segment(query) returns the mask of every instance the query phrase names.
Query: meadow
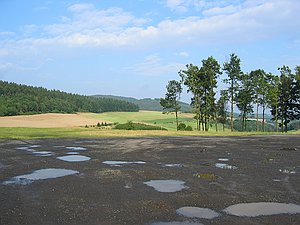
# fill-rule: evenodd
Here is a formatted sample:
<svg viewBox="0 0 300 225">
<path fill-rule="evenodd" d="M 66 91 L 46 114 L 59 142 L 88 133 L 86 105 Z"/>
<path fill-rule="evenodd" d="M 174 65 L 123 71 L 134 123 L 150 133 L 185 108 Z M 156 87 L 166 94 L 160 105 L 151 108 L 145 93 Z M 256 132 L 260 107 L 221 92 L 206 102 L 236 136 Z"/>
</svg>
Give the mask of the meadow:
<svg viewBox="0 0 300 225">
<path fill-rule="evenodd" d="M 232 132 L 229 130 L 222 131 L 220 123 L 218 132 L 215 131 L 214 126 L 207 132 L 197 131 L 195 129 L 196 124 L 192 114 L 185 113 L 179 114 L 179 120 L 184 123 L 193 127 L 194 131 L 176 131 L 176 126 L 175 119 L 173 114 L 162 114 L 161 112 L 151 111 L 142 111 L 138 112 L 118 112 L 102 113 L 98 114 L 94 113 L 79 113 L 76 117 L 72 114 L 45 114 L 28 116 L 6 117 L 0 117 L 0 139 L 26 139 L 49 138 L 80 138 L 111 137 L 131 137 L 154 136 L 202 136 L 206 135 L 213 136 L 241 136 L 248 135 L 271 134 L 275 133 L 249 132 Z M 129 121 L 136 122 L 160 126 L 169 130 L 167 131 L 145 131 L 132 131 L 116 130 L 104 127 L 100 128 L 96 127 L 97 122 L 118 123 L 125 123 Z M 300 132 L 296 131 L 297 132 L 289 132 L 289 134 L 299 134 Z M 9 124 L 6 120 L 15 122 Z M 62 123 L 62 121 L 69 121 L 66 123 Z M 84 127 L 88 124 L 88 128 Z"/>
</svg>

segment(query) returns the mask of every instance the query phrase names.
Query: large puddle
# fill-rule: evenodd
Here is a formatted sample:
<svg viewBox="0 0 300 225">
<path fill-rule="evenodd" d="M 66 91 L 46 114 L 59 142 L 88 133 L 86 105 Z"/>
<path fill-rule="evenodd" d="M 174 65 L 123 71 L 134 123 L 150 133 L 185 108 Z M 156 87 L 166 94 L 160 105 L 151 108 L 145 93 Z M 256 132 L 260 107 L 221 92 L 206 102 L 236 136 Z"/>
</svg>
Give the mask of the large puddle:
<svg viewBox="0 0 300 225">
<path fill-rule="evenodd" d="M 69 155 L 65 156 L 57 157 L 57 159 L 62 160 L 68 162 L 81 162 L 90 160 L 91 158 L 86 156 L 80 155 Z"/>
<path fill-rule="evenodd" d="M 270 202 L 260 202 L 256 203 L 243 203 L 230 206 L 223 210 L 225 212 L 228 214 L 236 216 L 254 217 L 259 216 L 265 216 L 281 214 L 295 214 L 300 213 L 300 207 L 299 205 L 291 204 L 280 203 Z"/>
<path fill-rule="evenodd" d="M 133 162 L 127 161 L 104 161 L 101 163 L 114 166 L 119 166 L 129 164 L 146 164 L 146 162 L 142 161 L 131 161 Z"/>
<path fill-rule="evenodd" d="M 163 192 L 175 192 L 180 191 L 184 189 L 187 189 L 188 187 L 184 185 L 185 183 L 184 181 L 176 180 L 151 180 L 143 183 L 151 187 L 153 187 L 156 191 Z"/>
<path fill-rule="evenodd" d="M 171 222 L 157 222 L 150 224 L 153 225 L 204 225 L 201 223 L 193 222 L 185 221 L 181 222 L 173 221 Z"/>
<path fill-rule="evenodd" d="M 70 175 L 76 174 L 80 173 L 78 171 L 65 169 L 59 169 L 47 168 L 49 169 L 45 169 L 37 170 L 30 174 L 27 174 L 14 177 L 7 181 L 4 181 L 3 184 L 6 185 L 17 184 L 26 185 L 38 180 L 42 180 L 49 179 L 57 178 Z"/>
<path fill-rule="evenodd" d="M 213 219 L 220 216 L 221 215 L 213 210 L 207 208 L 189 207 L 182 207 L 178 209 L 177 208 L 176 212 L 181 215 L 186 217 L 193 218 L 209 219 Z"/>
<path fill-rule="evenodd" d="M 217 163 L 216 162 L 215 167 L 222 169 L 234 170 L 238 168 L 238 167 L 223 163 Z"/>
</svg>

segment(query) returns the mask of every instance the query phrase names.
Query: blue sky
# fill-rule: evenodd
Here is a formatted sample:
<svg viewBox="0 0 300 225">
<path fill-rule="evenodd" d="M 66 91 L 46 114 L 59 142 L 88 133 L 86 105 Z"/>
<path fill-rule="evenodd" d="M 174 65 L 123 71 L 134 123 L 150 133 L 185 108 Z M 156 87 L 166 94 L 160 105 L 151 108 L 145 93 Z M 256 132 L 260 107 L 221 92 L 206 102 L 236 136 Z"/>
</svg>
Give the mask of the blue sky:
<svg viewBox="0 0 300 225">
<path fill-rule="evenodd" d="M 269 72 L 277 73 L 277 68 L 285 64 L 293 68 L 300 63 L 300 0 L 138 0 L 132 1 L 100 0 L 80 1 L 62 0 L 50 1 L 26 0 L 0 0 L 0 79 L 8 81 L 88 95 L 93 94 L 110 94 L 142 98 L 146 97 L 155 98 L 164 96 L 167 80 L 179 79 L 177 73 L 189 63 L 200 65 L 202 59 L 213 56 L 222 64 L 227 60 L 230 53 L 235 53 L 241 58 L 243 72 L 261 68 Z M 183 94 L 183 100 L 189 101 L 189 96 Z"/>
</svg>

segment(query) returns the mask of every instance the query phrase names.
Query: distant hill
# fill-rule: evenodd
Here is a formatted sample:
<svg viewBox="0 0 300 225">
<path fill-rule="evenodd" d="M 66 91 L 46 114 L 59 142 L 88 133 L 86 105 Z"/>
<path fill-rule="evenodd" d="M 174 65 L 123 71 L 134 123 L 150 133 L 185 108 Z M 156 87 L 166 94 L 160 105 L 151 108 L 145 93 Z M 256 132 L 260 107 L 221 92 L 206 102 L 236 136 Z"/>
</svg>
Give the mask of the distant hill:
<svg viewBox="0 0 300 225">
<path fill-rule="evenodd" d="M 2 81 L 0 81 L 0 116 L 9 116 L 29 114 L 50 113 L 63 113 L 86 112 L 95 112 L 93 113 L 108 112 L 123 111 L 127 112 L 138 111 L 139 109 L 137 105 L 131 102 L 125 101 L 119 99 L 101 98 L 97 98 L 75 94 L 68 93 L 56 90 L 48 90 L 45 88 L 39 87 L 35 87 Z"/>
<path fill-rule="evenodd" d="M 161 105 L 160 104 L 160 99 L 158 98 L 152 99 L 150 98 L 138 99 L 130 97 L 126 97 L 109 95 L 93 95 L 93 97 L 104 98 L 110 98 L 127 101 L 135 104 L 138 105 L 140 110 L 158 111 L 162 111 L 163 109 Z M 191 111 L 191 107 L 189 104 L 182 102 L 180 102 L 182 112 L 189 112 Z"/>
</svg>

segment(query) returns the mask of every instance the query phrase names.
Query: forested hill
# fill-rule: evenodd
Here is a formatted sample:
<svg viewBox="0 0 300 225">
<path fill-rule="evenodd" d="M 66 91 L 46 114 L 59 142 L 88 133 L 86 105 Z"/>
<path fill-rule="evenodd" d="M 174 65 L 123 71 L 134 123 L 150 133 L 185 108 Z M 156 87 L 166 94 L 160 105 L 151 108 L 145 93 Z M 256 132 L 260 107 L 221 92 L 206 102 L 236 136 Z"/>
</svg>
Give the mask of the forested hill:
<svg viewBox="0 0 300 225">
<path fill-rule="evenodd" d="M 93 97 L 104 98 L 112 98 L 126 101 L 131 102 L 138 105 L 140 109 L 141 110 L 160 111 L 164 110 L 160 104 L 160 99 L 157 98 L 153 99 L 149 98 L 139 99 L 127 97 L 118 96 L 108 95 L 93 95 Z M 179 111 L 186 112 L 191 112 L 191 108 L 189 104 L 182 102 L 180 102 L 181 108 L 181 110 Z"/>
<path fill-rule="evenodd" d="M 137 105 L 131 102 L 116 99 L 106 98 L 97 98 L 75 94 L 68 93 L 56 90 L 48 90 L 45 88 L 39 87 L 35 87 L 0 81 L 0 116 L 8 116 L 26 114 L 49 113 L 54 112 L 59 113 L 90 112 L 100 113 L 98 112 L 127 111 L 138 111 L 139 109 Z"/>
</svg>

